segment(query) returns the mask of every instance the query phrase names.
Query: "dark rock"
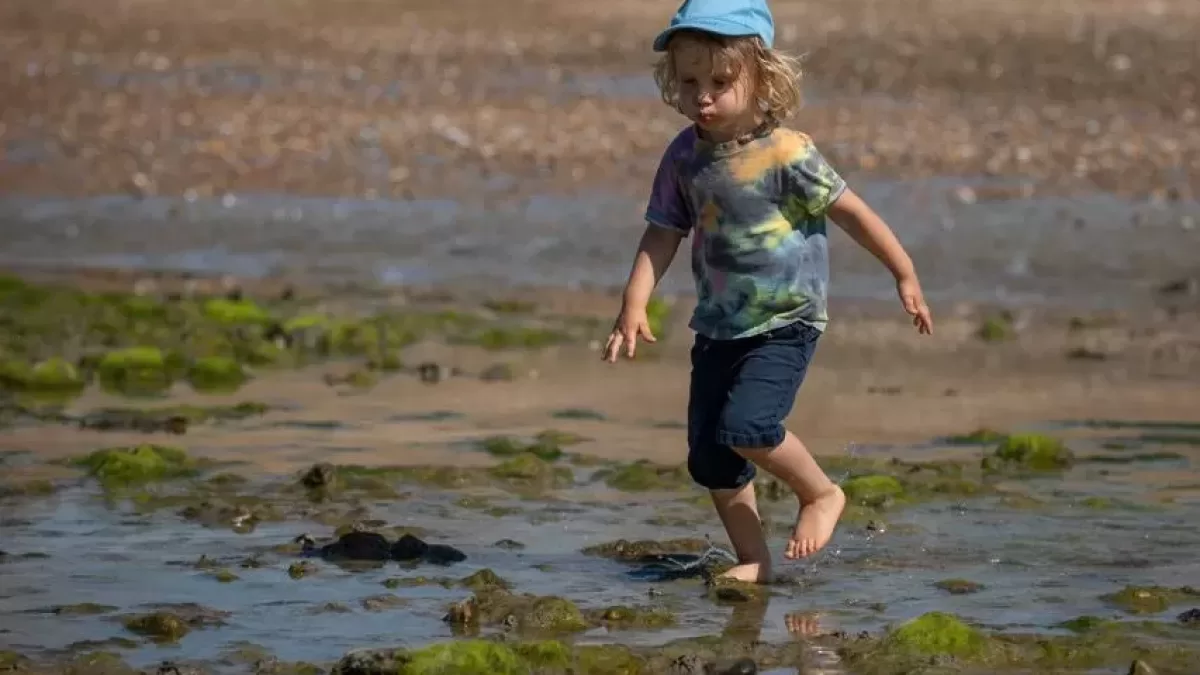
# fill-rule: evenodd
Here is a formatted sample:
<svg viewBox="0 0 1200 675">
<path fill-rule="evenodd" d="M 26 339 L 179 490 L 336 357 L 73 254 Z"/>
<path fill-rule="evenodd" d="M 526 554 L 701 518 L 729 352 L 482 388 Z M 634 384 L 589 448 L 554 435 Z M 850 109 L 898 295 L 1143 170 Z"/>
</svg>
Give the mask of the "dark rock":
<svg viewBox="0 0 1200 675">
<path fill-rule="evenodd" d="M 432 544 L 428 546 L 423 559 L 431 564 L 446 565 L 466 560 L 466 555 L 459 550 L 449 545 L 437 544 Z"/>
<path fill-rule="evenodd" d="M 517 541 L 509 539 L 502 539 L 493 544 L 494 547 L 508 550 L 520 550 L 525 548 L 525 545 Z"/>
<path fill-rule="evenodd" d="M 431 362 L 421 363 L 417 368 L 418 374 L 421 381 L 430 384 L 435 384 L 440 382 L 447 378 L 450 374 L 450 370 L 442 365 Z"/>
<path fill-rule="evenodd" d="M 508 364 L 494 364 L 486 369 L 479 376 L 481 380 L 489 382 L 507 381 L 511 381 L 515 379 L 515 373 L 513 368 Z"/>
<path fill-rule="evenodd" d="M 674 659 L 671 663 L 668 671 L 670 675 L 705 675 L 708 667 L 706 661 L 700 656 L 693 654 L 684 654 Z"/>
<path fill-rule="evenodd" d="M 377 533 L 354 531 L 341 536 L 336 542 L 322 547 L 320 556 L 332 560 L 353 560 L 376 561 L 388 560 L 391 556 L 392 546 L 386 537 Z"/>
<path fill-rule="evenodd" d="M 1185 625 L 1191 625 L 1200 626 L 1200 608 L 1194 608 L 1187 610 L 1178 615 L 1178 620 Z"/>
<path fill-rule="evenodd" d="M 392 546 L 390 552 L 393 559 L 399 561 L 412 561 L 421 559 L 425 554 L 429 547 L 425 542 L 410 534 L 405 534 L 397 541 Z"/>
<path fill-rule="evenodd" d="M 755 675 L 759 672 L 756 662 L 749 658 L 742 658 L 727 663 L 721 662 L 710 664 L 706 672 L 710 675 Z"/>
<path fill-rule="evenodd" d="M 383 649 L 381 650 L 364 650 L 347 653 L 332 669 L 331 675 L 391 675 L 402 671 L 408 662 L 405 650 Z"/>
<path fill-rule="evenodd" d="M 301 478 L 301 484 L 310 489 L 319 489 L 331 486 L 336 478 L 336 470 L 334 466 L 328 463 L 319 463 L 310 468 Z"/>
</svg>

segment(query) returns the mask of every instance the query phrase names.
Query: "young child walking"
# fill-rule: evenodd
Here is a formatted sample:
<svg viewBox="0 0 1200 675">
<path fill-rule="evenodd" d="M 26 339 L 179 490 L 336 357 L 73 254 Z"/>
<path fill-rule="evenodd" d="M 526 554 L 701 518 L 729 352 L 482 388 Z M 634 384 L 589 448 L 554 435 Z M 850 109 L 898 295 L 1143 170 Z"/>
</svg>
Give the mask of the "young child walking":
<svg viewBox="0 0 1200 675">
<path fill-rule="evenodd" d="M 689 325 L 695 331 L 688 412 L 688 467 L 691 477 L 708 491 L 740 562 L 726 574 L 742 581 L 765 582 L 772 578 L 771 556 L 760 521 L 752 481 L 759 466 L 793 489 L 800 503 L 797 519 L 784 554 L 789 560 L 810 556 L 828 544 L 844 507 L 845 495 L 825 474 L 799 439 L 783 427 L 827 320 L 828 256 L 826 226 L 827 217 L 881 261 L 894 276 L 900 300 L 920 334 L 932 333 L 932 320 L 912 262 L 886 223 L 847 186 L 806 135 L 779 126 L 801 103 L 798 62 L 773 49 L 774 22 L 765 0 L 686 0 L 653 45 L 663 55 L 654 72 L 663 100 L 693 122 L 676 135 L 660 161 L 645 216 L 647 222 L 623 296 L 623 303 L 602 358 L 614 363 L 622 351 L 632 359 L 639 339 L 654 343 L 646 312 L 647 302 L 685 237 L 692 237 L 692 269 L 699 298 Z"/>
</svg>

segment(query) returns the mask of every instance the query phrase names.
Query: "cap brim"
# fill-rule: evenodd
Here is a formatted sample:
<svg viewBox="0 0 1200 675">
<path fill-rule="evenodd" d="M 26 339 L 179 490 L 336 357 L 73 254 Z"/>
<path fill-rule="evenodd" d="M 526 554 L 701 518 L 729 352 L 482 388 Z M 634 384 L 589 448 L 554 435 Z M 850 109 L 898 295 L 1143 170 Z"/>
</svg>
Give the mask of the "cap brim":
<svg viewBox="0 0 1200 675">
<path fill-rule="evenodd" d="M 665 52 L 670 39 L 679 31 L 690 30 L 707 32 L 728 37 L 736 37 L 759 36 L 758 32 L 742 24 L 714 18 L 703 18 L 694 20 L 682 22 L 671 26 L 658 34 L 653 43 L 653 50 L 657 52 Z"/>
</svg>

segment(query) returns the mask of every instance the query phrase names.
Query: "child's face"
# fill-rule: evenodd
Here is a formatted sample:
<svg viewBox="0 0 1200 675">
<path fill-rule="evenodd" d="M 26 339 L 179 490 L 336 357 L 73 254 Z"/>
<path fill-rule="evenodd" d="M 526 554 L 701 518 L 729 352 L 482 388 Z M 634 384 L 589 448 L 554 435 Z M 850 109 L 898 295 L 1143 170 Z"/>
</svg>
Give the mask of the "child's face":
<svg viewBox="0 0 1200 675">
<path fill-rule="evenodd" d="M 751 129 L 757 124 L 752 67 L 742 67 L 735 77 L 729 68 L 720 69 L 714 64 L 710 47 L 688 35 L 678 35 L 671 46 L 671 55 L 677 80 L 678 101 L 682 112 L 717 141 L 729 140 Z"/>
</svg>

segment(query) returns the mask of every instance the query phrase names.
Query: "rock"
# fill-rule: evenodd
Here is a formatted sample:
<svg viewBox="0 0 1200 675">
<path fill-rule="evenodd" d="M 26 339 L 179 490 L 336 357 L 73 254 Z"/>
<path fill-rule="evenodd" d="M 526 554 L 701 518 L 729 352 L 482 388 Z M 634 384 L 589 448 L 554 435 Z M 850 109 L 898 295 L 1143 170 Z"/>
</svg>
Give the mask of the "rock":
<svg viewBox="0 0 1200 675">
<path fill-rule="evenodd" d="M 502 363 L 490 366 L 483 371 L 479 376 L 481 380 L 488 382 L 511 381 L 515 380 L 515 372 L 511 365 Z"/>
<path fill-rule="evenodd" d="M 466 555 L 454 547 L 442 544 L 429 544 L 410 534 L 405 534 L 390 547 L 391 558 L 398 561 L 421 561 L 439 565 L 447 565 L 466 560 Z"/>
<path fill-rule="evenodd" d="M 757 664 L 753 659 L 747 658 L 741 658 L 728 662 L 717 662 L 709 665 L 706 670 L 706 675 L 755 675 L 759 672 Z"/>
<path fill-rule="evenodd" d="M 331 463 L 318 463 L 306 471 L 301 478 L 301 484 L 305 487 L 311 489 L 319 489 L 331 487 L 336 479 L 336 469 Z"/>
<path fill-rule="evenodd" d="M 436 384 L 448 378 L 450 374 L 450 370 L 442 365 L 432 362 L 426 362 L 418 365 L 417 370 L 419 378 L 422 382 L 429 384 Z"/>
<path fill-rule="evenodd" d="M 1177 620 L 1184 625 L 1191 625 L 1200 626 L 1200 608 L 1194 608 L 1185 611 L 1178 615 Z"/>
<path fill-rule="evenodd" d="M 493 547 L 509 550 L 521 550 L 525 548 L 525 545 L 521 542 L 510 539 L 502 539 L 494 543 Z"/>
<path fill-rule="evenodd" d="M 1132 662 L 1127 675 L 1157 675 L 1157 671 L 1147 663 L 1139 659 Z"/>
<path fill-rule="evenodd" d="M 423 557 L 424 561 L 437 565 L 448 565 L 466 560 L 466 555 L 459 550 L 451 546 L 442 544 L 429 544 Z"/>
<path fill-rule="evenodd" d="M 983 589 L 985 585 L 964 579 L 947 579 L 934 583 L 935 587 L 952 595 L 962 595 L 975 593 Z"/>
<path fill-rule="evenodd" d="M 245 383 L 249 376 L 241 364 L 232 358 L 216 356 L 211 356 L 198 359 L 192 364 L 187 373 L 187 378 L 192 387 L 197 391 L 207 393 L 230 393 L 236 391 Z"/>
<path fill-rule="evenodd" d="M 182 449 L 166 446 L 144 444 L 135 447 L 102 449 L 73 460 L 74 464 L 84 468 L 94 477 L 109 486 L 130 485 L 190 476 L 196 472 L 195 464 Z"/>
<path fill-rule="evenodd" d="M 370 611 L 383 611 L 407 605 L 407 600 L 393 594 L 380 594 L 361 599 L 360 603 L 365 610 Z"/>
<path fill-rule="evenodd" d="M 885 640 L 888 646 L 899 651 L 908 652 L 929 656 L 941 656 L 972 657 L 980 655 L 986 647 L 986 637 L 978 630 L 969 626 L 953 615 L 940 612 L 930 612 L 902 624 L 889 632 Z"/>
<path fill-rule="evenodd" d="M 1038 434 L 1018 434 L 1006 438 L 997 447 L 992 457 L 984 459 L 984 469 L 991 470 L 1011 466 L 1037 471 L 1051 471 L 1065 469 L 1074 463 L 1074 454 L 1058 439 Z"/>
<path fill-rule="evenodd" d="M 876 508 L 885 506 L 903 495 L 905 491 L 899 480 L 891 476 L 881 474 L 861 476 L 850 479 L 841 484 L 842 489 L 850 503 Z"/>
<path fill-rule="evenodd" d="M 108 352 L 102 357 L 97 365 L 97 375 L 101 385 L 105 389 L 115 393 L 133 396 L 144 396 L 160 394 L 169 388 L 180 370 L 179 364 L 170 362 L 164 352 L 152 347 L 133 347 Z"/>
<path fill-rule="evenodd" d="M 336 542 L 323 546 L 320 550 L 321 557 L 331 560 L 383 561 L 391 558 L 392 544 L 382 535 L 372 532 L 350 532 L 341 536 Z"/>
<path fill-rule="evenodd" d="M 428 544 L 416 537 L 410 534 L 405 534 L 397 541 L 392 546 L 390 552 L 393 559 L 399 561 L 412 561 L 421 559 L 425 554 L 428 549 Z"/>
</svg>

